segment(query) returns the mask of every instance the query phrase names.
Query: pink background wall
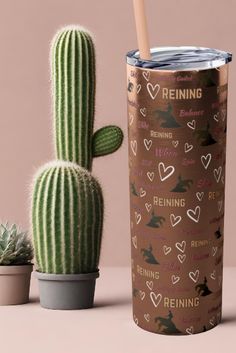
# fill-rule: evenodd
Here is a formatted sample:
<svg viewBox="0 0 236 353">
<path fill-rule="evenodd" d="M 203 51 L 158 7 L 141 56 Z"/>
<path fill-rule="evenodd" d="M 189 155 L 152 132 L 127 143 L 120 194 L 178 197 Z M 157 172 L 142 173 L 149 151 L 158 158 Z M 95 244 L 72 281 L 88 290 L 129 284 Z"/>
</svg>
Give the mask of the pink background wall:
<svg viewBox="0 0 236 353">
<path fill-rule="evenodd" d="M 7 0 L 1 1 L 0 28 L 1 53 L 0 58 L 0 171 L 0 220 L 20 223 L 25 228 L 29 228 L 29 193 L 32 175 L 39 166 L 53 158 L 52 129 L 48 54 L 50 41 L 55 31 L 60 27 L 67 24 L 80 24 L 90 29 L 96 36 L 98 76 L 96 127 L 112 123 L 118 124 L 126 131 L 126 81 L 125 52 L 137 47 L 135 34 L 131 0 L 112 1 L 108 0 L 49 0 L 45 1 L 27 0 Z M 194 45 L 214 47 L 234 52 L 236 48 L 235 34 L 236 28 L 235 12 L 236 8 L 235 0 L 206 0 L 202 1 L 190 0 L 177 0 L 165 1 L 147 0 L 147 6 L 151 41 L 151 45 Z M 130 248 L 129 233 L 129 213 L 127 151 L 127 140 L 121 150 L 114 155 L 96 160 L 94 167 L 94 173 L 100 180 L 103 186 L 106 205 L 106 212 L 102 258 L 102 265 L 128 265 Z M 234 94 L 236 87 L 236 69 L 233 62 L 230 69 L 228 148 L 226 225 L 225 230 L 225 265 L 236 265 L 235 207 L 236 191 L 235 137 L 236 127 L 235 113 L 236 109 L 236 101 Z"/>
</svg>

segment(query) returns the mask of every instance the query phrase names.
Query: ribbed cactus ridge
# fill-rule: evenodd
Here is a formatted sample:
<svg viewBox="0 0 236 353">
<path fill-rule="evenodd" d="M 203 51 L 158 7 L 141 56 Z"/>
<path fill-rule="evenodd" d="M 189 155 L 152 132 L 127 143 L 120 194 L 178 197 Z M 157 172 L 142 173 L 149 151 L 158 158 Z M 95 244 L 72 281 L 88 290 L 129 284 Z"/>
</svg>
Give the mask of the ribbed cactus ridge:
<svg viewBox="0 0 236 353">
<path fill-rule="evenodd" d="M 58 161 L 45 166 L 38 174 L 35 181 L 32 202 L 32 220 L 35 254 L 39 272 L 59 274 L 87 273 L 97 271 L 99 261 L 103 222 L 103 201 L 102 192 L 99 184 L 88 171 L 80 167 L 73 163 Z"/>
<path fill-rule="evenodd" d="M 92 144 L 95 104 L 95 88 L 96 84 L 95 79 L 95 54 L 94 45 L 91 36 L 86 30 L 70 29 L 64 29 L 55 36 L 52 47 L 52 77 L 53 89 L 55 130 L 57 158 L 63 160 L 72 161 L 89 170 L 91 169 L 92 159 Z"/>
<path fill-rule="evenodd" d="M 102 156 L 115 152 L 119 148 L 122 143 L 123 139 L 123 134 L 120 128 L 116 126 L 106 126 L 96 131 L 93 138 L 93 157 L 97 157 Z"/>
<path fill-rule="evenodd" d="M 57 158 L 61 160 L 71 161 L 80 165 L 88 170 L 92 170 L 92 158 L 111 153 L 118 149 L 122 143 L 123 137 L 122 129 L 114 127 L 118 133 L 114 133 L 109 126 L 104 128 L 105 134 L 97 133 L 93 137 L 95 105 L 96 76 L 95 67 L 95 49 L 91 35 L 86 30 L 75 27 L 62 29 L 53 40 L 51 58 L 53 101 L 54 109 L 55 141 Z"/>
</svg>

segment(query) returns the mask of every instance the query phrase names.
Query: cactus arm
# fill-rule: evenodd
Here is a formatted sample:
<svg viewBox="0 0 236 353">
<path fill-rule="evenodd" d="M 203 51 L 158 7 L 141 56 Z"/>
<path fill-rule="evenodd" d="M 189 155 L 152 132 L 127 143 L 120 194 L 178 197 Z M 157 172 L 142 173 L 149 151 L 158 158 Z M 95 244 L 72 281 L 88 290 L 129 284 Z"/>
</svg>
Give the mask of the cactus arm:
<svg viewBox="0 0 236 353">
<path fill-rule="evenodd" d="M 123 141 L 123 133 L 121 129 L 119 127 L 115 126 L 106 126 L 96 131 L 93 136 L 93 157 L 97 157 L 102 156 L 113 153 L 114 152 L 119 149 Z"/>
</svg>

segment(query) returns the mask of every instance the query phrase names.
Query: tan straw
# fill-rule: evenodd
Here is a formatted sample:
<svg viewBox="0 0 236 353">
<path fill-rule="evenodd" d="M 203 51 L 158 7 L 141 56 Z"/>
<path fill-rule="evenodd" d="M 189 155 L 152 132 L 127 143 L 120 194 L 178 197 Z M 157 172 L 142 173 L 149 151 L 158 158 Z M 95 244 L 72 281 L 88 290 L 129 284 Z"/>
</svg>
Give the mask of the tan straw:
<svg viewBox="0 0 236 353">
<path fill-rule="evenodd" d="M 150 48 L 149 41 L 146 16 L 145 11 L 145 9 L 144 0 L 133 0 L 134 12 L 135 16 L 136 26 L 137 37 L 140 55 L 140 58 L 144 60 L 151 60 Z"/>
</svg>

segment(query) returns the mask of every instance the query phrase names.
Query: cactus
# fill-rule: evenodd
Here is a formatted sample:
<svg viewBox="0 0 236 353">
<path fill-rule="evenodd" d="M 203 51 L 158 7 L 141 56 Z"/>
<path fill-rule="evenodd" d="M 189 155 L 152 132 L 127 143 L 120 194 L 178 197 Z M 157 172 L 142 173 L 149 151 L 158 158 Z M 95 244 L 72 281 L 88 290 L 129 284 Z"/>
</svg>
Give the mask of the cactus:
<svg viewBox="0 0 236 353">
<path fill-rule="evenodd" d="M 14 224 L 10 226 L 8 223 L 4 224 L 0 224 L 0 265 L 4 266 L 9 265 L 25 265 L 30 264 L 33 257 L 33 248 L 30 240 L 28 237 L 27 232 L 20 232 L 16 225 Z"/>
<path fill-rule="evenodd" d="M 32 203 L 32 223 L 33 229 L 35 254 L 38 267 L 38 271 L 47 273 L 62 274 L 87 273 L 98 271 L 103 221 L 103 201 L 102 192 L 99 184 L 87 170 L 71 162 L 56 161 L 45 166 L 37 173 L 34 187 Z"/>
<path fill-rule="evenodd" d="M 55 148 L 58 161 L 49 164 L 40 169 L 35 178 L 32 202 L 32 221 L 33 235 L 37 268 L 39 272 L 58 274 L 74 274 L 96 272 L 98 268 L 101 244 L 103 220 L 103 197 L 100 185 L 90 173 L 92 166 L 93 157 L 103 156 L 114 152 L 121 146 L 123 139 L 122 130 L 116 126 L 109 126 L 103 127 L 93 133 L 94 126 L 95 96 L 95 51 L 91 35 L 85 30 L 76 27 L 64 29 L 57 34 L 53 40 L 51 58 L 55 137 Z"/>
<path fill-rule="evenodd" d="M 117 150 L 123 142 L 123 134 L 120 128 L 112 126 L 104 127 L 93 134 L 94 124 L 95 102 L 96 77 L 95 68 L 95 51 L 92 37 L 89 32 L 78 27 L 66 28 L 56 34 L 52 44 L 51 66 L 52 74 L 52 84 L 54 112 L 55 143 L 57 158 L 61 160 L 71 161 L 89 170 L 92 170 L 92 161 L 93 157 L 109 154 Z"/>
</svg>

